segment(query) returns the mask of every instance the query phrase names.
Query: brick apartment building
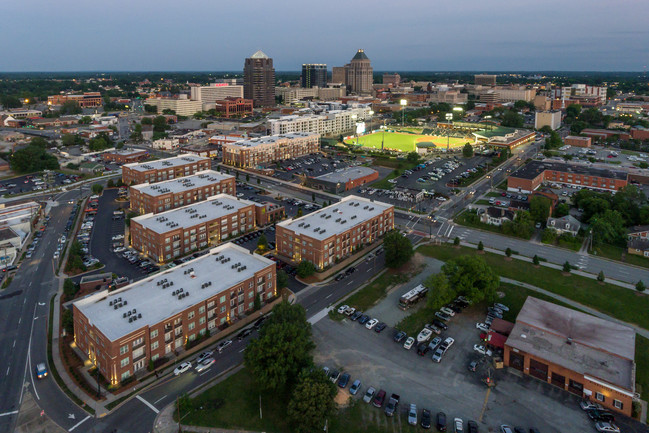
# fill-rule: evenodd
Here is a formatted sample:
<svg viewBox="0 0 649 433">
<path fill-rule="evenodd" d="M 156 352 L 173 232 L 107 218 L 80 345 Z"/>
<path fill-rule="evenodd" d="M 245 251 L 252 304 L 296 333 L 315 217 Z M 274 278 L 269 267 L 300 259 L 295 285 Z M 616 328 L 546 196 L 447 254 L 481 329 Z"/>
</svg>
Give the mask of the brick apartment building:
<svg viewBox="0 0 649 433">
<path fill-rule="evenodd" d="M 507 181 L 508 191 L 530 193 L 536 189 L 544 182 L 572 185 L 584 188 L 611 191 L 616 191 L 626 186 L 628 182 L 628 174 L 623 172 L 590 167 L 583 165 L 544 161 L 532 161 L 510 175 Z"/>
<path fill-rule="evenodd" d="M 234 176 L 224 174 L 211 170 L 204 170 L 193 175 L 151 184 L 143 184 L 133 185 L 129 187 L 131 209 L 141 214 L 158 213 L 201 201 L 209 197 L 222 193 L 236 195 L 236 181 Z"/>
<path fill-rule="evenodd" d="M 102 156 L 104 161 L 109 162 L 114 162 L 120 164 L 135 163 L 146 159 L 150 156 L 147 150 L 135 149 L 126 149 L 124 150 L 118 150 L 104 153 Z"/>
<path fill-rule="evenodd" d="M 584 147 L 588 148 L 591 147 L 592 141 L 591 137 L 573 136 L 570 135 L 565 137 L 564 142 L 567 145 L 579 147 Z"/>
<path fill-rule="evenodd" d="M 319 269 L 323 269 L 352 254 L 356 248 L 373 243 L 384 234 L 394 228 L 394 206 L 357 196 L 347 196 L 337 203 L 302 217 L 289 220 L 276 224 L 276 249 L 279 254 L 296 262 L 304 260 L 310 261 Z"/>
<path fill-rule="evenodd" d="M 294 132 L 281 135 L 275 135 L 239 141 L 234 143 L 223 144 L 223 163 L 244 168 L 255 167 L 261 164 L 293 158 L 315 153 L 320 150 L 320 134 L 316 133 L 300 132 Z"/>
<path fill-rule="evenodd" d="M 111 292 L 104 290 L 73 303 L 74 337 L 77 346 L 99 370 L 104 377 L 114 385 L 140 372 L 146 372 L 146 367 L 150 361 L 174 357 L 174 352 L 182 351 L 185 344 L 208 332 L 212 334 L 218 333 L 225 325 L 236 321 L 253 310 L 257 295 L 264 304 L 276 296 L 276 267 L 274 262 L 262 256 L 254 254 L 243 248 L 229 243 L 212 249 L 208 254 L 163 272 Z"/>
<path fill-rule="evenodd" d="M 217 112 L 223 113 L 223 117 L 228 118 L 235 116 L 239 116 L 243 117 L 253 114 L 253 100 L 233 97 L 228 97 L 224 99 L 215 101 L 215 108 Z"/>
<path fill-rule="evenodd" d="M 635 391 L 635 332 L 633 328 L 540 300 L 530 296 L 525 302 L 505 343 L 504 350 L 504 361 L 505 365 L 584 398 L 600 404 L 607 408 L 630 416 L 632 411 L 632 402 Z"/>
<path fill-rule="evenodd" d="M 159 182 L 180 177 L 192 175 L 200 171 L 209 170 L 211 167 L 211 159 L 189 154 L 180 156 L 142 163 L 126 164 L 122 166 L 122 182 L 128 185 L 143 183 L 152 183 Z"/>
<path fill-rule="evenodd" d="M 218 194 L 203 201 L 157 214 L 146 214 L 131 219 L 130 226 L 131 246 L 142 253 L 161 263 L 167 262 L 194 252 L 217 245 L 228 239 L 256 228 L 256 215 L 257 207 L 255 202 L 244 200 L 225 194 Z"/>
<path fill-rule="evenodd" d="M 103 101 L 100 92 L 86 92 L 82 94 L 64 94 L 48 96 L 48 105 L 62 105 L 67 102 L 73 102 L 83 108 L 88 108 L 99 107 L 103 105 Z"/>
</svg>

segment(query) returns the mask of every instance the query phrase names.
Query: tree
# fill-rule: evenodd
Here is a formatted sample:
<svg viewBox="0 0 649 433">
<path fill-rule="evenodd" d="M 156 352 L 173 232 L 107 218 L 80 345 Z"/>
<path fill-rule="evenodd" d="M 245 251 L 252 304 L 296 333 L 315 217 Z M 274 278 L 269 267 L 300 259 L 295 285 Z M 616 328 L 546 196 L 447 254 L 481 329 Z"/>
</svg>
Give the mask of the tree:
<svg viewBox="0 0 649 433">
<path fill-rule="evenodd" d="M 597 277 L 597 281 L 602 282 L 606 281 L 605 280 L 605 275 L 603 271 L 600 271 Z"/>
<path fill-rule="evenodd" d="M 141 120 L 141 124 L 144 125 L 153 125 L 153 118 L 149 117 L 143 117 Z M 163 119 L 165 118 L 163 117 L 162 117 Z"/>
<path fill-rule="evenodd" d="M 560 147 L 564 144 L 563 143 L 559 135 L 556 131 L 551 131 L 550 133 L 550 137 L 546 138 L 545 147 L 547 149 L 551 149 Z"/>
<path fill-rule="evenodd" d="M 314 191 L 312 194 L 312 201 L 315 202 L 315 197 L 316 199 Z"/>
<path fill-rule="evenodd" d="M 539 131 L 545 134 L 551 134 L 553 130 L 552 129 L 549 125 L 545 125 L 539 129 Z"/>
<path fill-rule="evenodd" d="M 455 290 L 456 294 L 464 295 L 474 302 L 478 302 L 485 300 L 492 302 L 496 297 L 495 293 L 499 285 L 499 277 L 483 258 L 478 256 L 473 255 L 471 256 L 460 256 L 447 262 L 442 268 L 442 272 L 446 275 L 450 286 Z"/>
<path fill-rule="evenodd" d="M 420 157 L 418 153 L 416 152 L 409 152 L 406 158 L 408 162 L 410 162 L 414 163 L 419 161 Z"/>
<path fill-rule="evenodd" d="M 43 148 L 37 146 L 29 145 L 26 147 L 18 150 L 14 152 L 10 159 L 10 164 L 12 169 L 20 173 L 38 172 L 46 169 L 53 170 L 60 168 L 59 163 L 56 157 L 46 152 Z"/>
<path fill-rule="evenodd" d="M 103 187 L 101 184 L 97 183 L 96 183 L 92 185 L 92 190 L 93 194 L 101 194 L 102 190 L 103 192 Z"/>
<path fill-rule="evenodd" d="M 137 143 L 142 142 L 143 140 L 142 128 L 142 124 L 138 123 L 134 125 L 134 129 L 130 136 L 131 139 Z"/>
<path fill-rule="evenodd" d="M 12 95 L 4 94 L 0 94 L 0 105 L 1 105 L 6 109 L 15 108 L 19 108 L 23 105 L 21 101 L 18 97 Z"/>
<path fill-rule="evenodd" d="M 258 238 L 257 247 L 259 250 L 264 251 L 268 249 L 269 245 L 266 237 L 265 234 L 260 234 L 262 235 Z"/>
<path fill-rule="evenodd" d="M 259 336 L 251 340 L 244 351 L 244 361 L 245 365 L 262 389 L 279 391 L 283 392 L 290 388 L 301 371 L 312 364 L 311 352 L 315 347 L 311 337 L 311 325 L 307 322 L 304 308 L 298 304 L 292 305 L 285 301 L 275 306 L 269 318 L 259 332 Z"/>
<path fill-rule="evenodd" d="M 253 307 L 253 311 L 257 311 L 261 309 L 261 298 L 259 294 L 258 293 L 255 295 Z"/>
<path fill-rule="evenodd" d="M 84 124 L 85 125 L 89 124 L 92 122 L 92 118 L 89 116 L 82 116 L 80 120 L 79 121 L 80 124 Z"/>
<path fill-rule="evenodd" d="M 62 145 L 65 146 L 81 145 L 84 144 L 84 140 L 79 136 L 75 134 L 64 134 L 62 137 Z"/>
<path fill-rule="evenodd" d="M 42 147 L 40 148 L 46 149 L 50 147 L 50 145 L 47 140 L 46 140 L 42 137 L 36 136 L 36 137 L 31 138 L 30 145 L 35 146 Z"/>
<path fill-rule="evenodd" d="M 533 220 L 536 222 L 544 223 L 548 218 L 550 213 L 551 203 L 550 199 L 546 197 L 538 195 L 534 195 L 530 200 L 530 210 L 529 212 Z"/>
<path fill-rule="evenodd" d="M 482 241 L 479 241 L 478 245 L 477 247 L 478 251 L 482 251 L 484 250 L 484 246 Z"/>
<path fill-rule="evenodd" d="M 625 244 L 626 234 L 626 229 L 621 215 L 618 211 L 608 210 L 602 214 L 598 214 L 591 219 L 591 227 L 593 235 L 593 242 L 597 244 L 607 243 L 606 244 L 622 246 Z"/>
<path fill-rule="evenodd" d="M 64 281 L 63 289 L 66 299 L 69 300 L 73 299 L 76 294 L 78 293 L 79 289 L 79 288 L 71 279 L 67 278 Z"/>
<path fill-rule="evenodd" d="M 514 108 L 519 111 L 529 107 L 528 102 L 524 100 L 519 100 L 514 103 Z"/>
<path fill-rule="evenodd" d="M 524 117 L 512 110 L 508 110 L 503 116 L 501 122 L 502 126 L 509 127 L 522 127 L 524 122 Z"/>
<path fill-rule="evenodd" d="M 114 185 L 114 181 L 113 179 L 109 179 L 107 183 L 107 188 L 112 188 L 116 185 Z"/>
<path fill-rule="evenodd" d="M 536 267 L 537 266 L 540 264 L 540 260 L 538 256 L 536 255 L 534 255 L 533 259 L 533 263 Z"/>
<path fill-rule="evenodd" d="M 640 280 L 636 283 L 635 287 L 638 292 L 644 292 L 646 289 L 646 287 L 642 280 Z"/>
<path fill-rule="evenodd" d="M 571 104 L 566 107 L 566 117 L 575 118 L 577 118 L 581 112 L 582 107 L 578 104 Z"/>
<path fill-rule="evenodd" d="M 512 252 L 511 248 L 508 247 L 505 252 L 505 253 L 507 257 L 511 257 L 512 253 Z"/>
<path fill-rule="evenodd" d="M 149 104 L 144 104 L 144 109 L 146 113 L 157 113 L 157 107 Z"/>
<path fill-rule="evenodd" d="M 169 128 L 166 118 L 163 116 L 157 116 L 152 120 L 153 130 L 156 132 L 163 132 Z"/>
<path fill-rule="evenodd" d="M 442 272 L 432 275 L 424 281 L 424 285 L 430 289 L 427 293 L 427 307 L 432 310 L 436 310 L 453 300 L 456 296 L 456 291 L 450 284 L 448 278 L 445 273 Z"/>
<path fill-rule="evenodd" d="M 76 102 L 72 101 L 68 101 L 63 104 L 62 105 L 58 112 L 60 116 L 66 115 L 70 115 L 81 114 L 82 112 L 82 108 Z"/>
<path fill-rule="evenodd" d="M 311 371 L 305 370 L 301 372 L 296 386 L 287 407 L 287 416 L 289 423 L 293 425 L 293 431 L 300 433 L 309 433 L 321 430 L 325 424 L 326 420 L 335 410 L 335 406 L 334 399 L 337 393 L 336 385 L 328 379 L 323 370 L 318 368 Z"/>
<path fill-rule="evenodd" d="M 276 276 L 276 280 L 277 288 L 280 289 L 287 287 L 288 283 L 288 276 L 285 271 L 281 270 L 278 270 Z"/>
<path fill-rule="evenodd" d="M 410 260 L 414 253 L 411 241 L 397 230 L 393 230 L 385 235 L 384 240 L 385 262 L 387 267 L 394 268 L 399 268 Z"/>
<path fill-rule="evenodd" d="M 572 267 L 568 261 L 566 261 L 563 266 L 563 272 L 570 273 L 572 269 Z"/>
<path fill-rule="evenodd" d="M 469 158 L 473 156 L 473 154 L 474 154 L 472 145 L 470 143 L 466 143 L 463 148 L 463 152 L 462 150 L 463 155 L 465 158 Z"/>
<path fill-rule="evenodd" d="M 296 271 L 297 269 L 297 275 L 301 278 L 305 278 L 312 275 L 316 272 L 316 268 L 314 264 L 311 262 L 307 260 L 302 260 L 298 265 Z"/>
<path fill-rule="evenodd" d="M 249 182 L 250 178 L 249 174 L 247 172 L 246 174 L 246 182 Z"/>
<path fill-rule="evenodd" d="M 258 176 L 257 180 L 257 184 L 260 184 L 261 182 L 261 180 Z"/>
<path fill-rule="evenodd" d="M 460 238 L 456 236 L 457 237 L 455 237 L 453 242 L 455 246 L 459 246 L 460 244 Z"/>
<path fill-rule="evenodd" d="M 554 210 L 553 215 L 555 218 L 560 218 L 569 214 L 570 209 L 570 205 L 566 203 L 561 203 L 556 206 Z"/>
<path fill-rule="evenodd" d="M 298 207 L 296 215 L 296 218 L 300 218 L 299 217 L 303 216 L 303 212 L 302 207 Z"/>
</svg>

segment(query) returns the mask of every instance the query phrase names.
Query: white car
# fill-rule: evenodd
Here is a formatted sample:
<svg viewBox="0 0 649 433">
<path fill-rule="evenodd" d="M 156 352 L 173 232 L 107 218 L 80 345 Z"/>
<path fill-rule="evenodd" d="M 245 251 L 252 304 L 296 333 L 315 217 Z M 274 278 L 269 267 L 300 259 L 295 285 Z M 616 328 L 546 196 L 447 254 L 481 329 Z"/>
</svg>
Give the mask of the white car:
<svg viewBox="0 0 649 433">
<path fill-rule="evenodd" d="M 417 336 L 417 341 L 418 343 L 422 343 L 427 341 L 431 338 L 433 331 L 427 328 L 423 328 Z"/>
<path fill-rule="evenodd" d="M 479 322 L 475 324 L 477 329 L 482 331 L 487 332 L 489 331 L 489 327 L 488 325 L 484 323 Z"/>
<path fill-rule="evenodd" d="M 340 314 L 344 314 L 349 307 L 347 305 L 343 305 L 339 307 L 337 311 Z"/>
<path fill-rule="evenodd" d="M 613 433 L 620 433 L 620 430 L 618 426 L 611 422 L 596 422 L 595 427 L 598 432 Z"/>
<path fill-rule="evenodd" d="M 191 369 L 192 364 L 190 363 L 192 362 L 184 362 L 174 369 L 174 375 L 177 376 Z"/>
<path fill-rule="evenodd" d="M 441 306 L 440 311 L 452 317 L 455 315 L 455 312 L 449 308 L 445 307 L 442 307 Z"/>
<path fill-rule="evenodd" d="M 409 410 L 408 413 L 408 423 L 411 425 L 417 425 L 417 409 L 415 404 L 410 404 Z"/>
<path fill-rule="evenodd" d="M 403 347 L 407 350 L 411 349 L 415 342 L 415 339 L 412 337 L 408 337 L 404 343 Z"/>
<path fill-rule="evenodd" d="M 209 358 L 213 355 L 213 351 L 205 351 L 199 355 L 196 361 L 198 365 L 199 364 L 202 363 L 204 360 Z"/>
<path fill-rule="evenodd" d="M 214 358 L 206 358 L 196 365 L 195 369 L 197 373 L 199 373 L 209 368 L 212 364 L 216 363 Z"/>
<path fill-rule="evenodd" d="M 232 340 L 224 340 L 217 345 L 217 350 L 219 353 L 223 353 L 221 352 L 230 345 L 232 344 Z"/>
<path fill-rule="evenodd" d="M 375 325 L 379 323 L 379 320 L 377 319 L 372 319 L 366 323 L 365 327 L 368 329 L 372 329 Z"/>
<path fill-rule="evenodd" d="M 363 401 L 366 403 L 370 403 L 376 392 L 376 390 L 375 388 L 370 386 L 366 391 L 366 392 L 363 397 Z"/>
<path fill-rule="evenodd" d="M 474 351 L 475 351 L 483 355 L 491 356 L 492 355 L 492 351 L 488 349 L 487 349 L 482 345 L 475 344 L 473 347 Z"/>
<path fill-rule="evenodd" d="M 463 427 L 463 420 L 459 418 L 454 418 L 454 429 L 455 433 L 462 433 L 464 432 Z"/>
<path fill-rule="evenodd" d="M 60 253 L 58 252 L 60 251 L 55 251 L 53 257 L 55 259 L 59 258 Z"/>
<path fill-rule="evenodd" d="M 454 344 L 454 339 L 450 337 L 448 337 L 444 340 L 443 345 L 446 347 L 445 352 Z"/>
<path fill-rule="evenodd" d="M 357 310 L 353 307 L 349 307 L 345 310 L 344 314 L 348 316 L 351 316 Z"/>
</svg>

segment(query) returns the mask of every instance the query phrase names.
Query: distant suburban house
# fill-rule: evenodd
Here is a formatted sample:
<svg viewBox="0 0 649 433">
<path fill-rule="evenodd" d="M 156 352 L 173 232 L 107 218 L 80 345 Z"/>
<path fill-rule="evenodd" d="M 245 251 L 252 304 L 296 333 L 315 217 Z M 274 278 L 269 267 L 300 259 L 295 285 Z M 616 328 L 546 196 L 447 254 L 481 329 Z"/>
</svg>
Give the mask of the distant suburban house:
<svg viewBox="0 0 649 433">
<path fill-rule="evenodd" d="M 627 231 L 627 235 L 628 239 L 636 238 L 643 239 L 649 239 L 649 225 L 637 225 L 639 226 L 634 226 L 628 229 Z"/>
<path fill-rule="evenodd" d="M 559 218 L 548 217 L 546 227 L 555 229 L 559 234 L 568 233 L 573 236 L 577 235 L 581 227 L 581 223 L 576 219 L 570 215 L 566 215 L 566 216 Z"/>
<path fill-rule="evenodd" d="M 510 222 L 514 220 L 515 213 L 507 209 L 497 207 L 489 206 L 480 216 L 480 221 L 484 223 L 492 225 L 501 226 L 505 222 Z"/>
<path fill-rule="evenodd" d="M 637 237 L 633 237 L 635 238 L 630 238 L 627 242 L 627 253 L 630 254 L 639 255 L 649 257 L 649 239 L 645 239 Z"/>
<path fill-rule="evenodd" d="M 104 167 L 102 164 L 90 162 L 80 163 L 79 171 L 83 173 L 90 174 L 98 174 L 103 173 L 104 169 Z"/>
</svg>

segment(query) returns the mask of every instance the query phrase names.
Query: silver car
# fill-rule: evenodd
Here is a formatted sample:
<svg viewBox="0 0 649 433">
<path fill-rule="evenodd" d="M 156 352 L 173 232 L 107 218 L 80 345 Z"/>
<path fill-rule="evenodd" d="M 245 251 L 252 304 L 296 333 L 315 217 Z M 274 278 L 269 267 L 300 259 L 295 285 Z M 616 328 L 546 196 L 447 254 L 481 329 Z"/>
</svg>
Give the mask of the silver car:
<svg viewBox="0 0 649 433">
<path fill-rule="evenodd" d="M 363 397 L 363 401 L 366 403 L 370 403 L 376 392 L 376 389 L 373 387 L 369 387 Z"/>
</svg>

